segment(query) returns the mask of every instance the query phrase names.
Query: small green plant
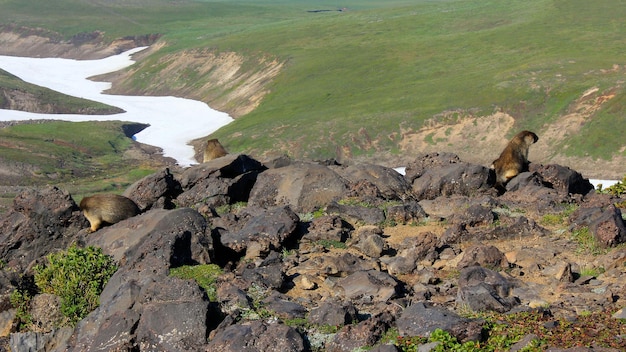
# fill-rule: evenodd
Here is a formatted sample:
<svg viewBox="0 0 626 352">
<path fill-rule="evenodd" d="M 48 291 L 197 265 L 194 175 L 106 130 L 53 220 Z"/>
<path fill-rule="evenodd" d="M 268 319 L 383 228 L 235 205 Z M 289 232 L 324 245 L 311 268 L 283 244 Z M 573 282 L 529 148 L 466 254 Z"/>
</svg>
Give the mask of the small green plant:
<svg viewBox="0 0 626 352">
<path fill-rule="evenodd" d="M 346 249 L 347 245 L 343 242 L 335 240 L 327 240 L 323 239 L 325 240 L 321 240 L 314 242 L 324 247 L 325 248 L 329 248 Z"/>
<path fill-rule="evenodd" d="M 604 268 L 600 267 L 583 267 L 582 266 L 580 275 L 583 276 L 589 276 L 596 277 L 601 274 L 605 271 Z"/>
<path fill-rule="evenodd" d="M 584 253 L 595 254 L 593 255 L 602 254 L 603 250 L 598 243 L 596 239 L 591 232 L 588 227 L 583 227 L 579 229 L 572 232 L 572 239 L 578 243 L 578 252 Z"/>
<path fill-rule="evenodd" d="M 233 204 L 228 204 L 217 207 L 215 210 L 218 215 L 222 215 L 233 212 L 236 212 L 246 207 L 247 206 L 247 202 L 237 202 Z"/>
<path fill-rule="evenodd" d="M 281 258 L 284 259 L 296 253 L 296 251 L 292 249 L 283 248 L 281 251 Z"/>
<path fill-rule="evenodd" d="M 30 301 L 32 298 L 30 294 L 25 290 L 15 289 L 10 296 L 10 302 L 12 306 L 16 309 L 16 321 L 18 321 L 18 330 L 21 330 L 27 327 L 31 324 L 32 320 L 29 310 Z"/>
<path fill-rule="evenodd" d="M 540 222 L 543 225 L 553 226 L 562 224 L 564 220 L 562 214 L 545 214 L 542 218 Z"/>
<path fill-rule="evenodd" d="M 622 180 L 623 181 L 618 182 L 615 184 L 606 188 L 603 188 L 602 184 L 600 184 L 599 183 L 597 192 L 600 193 L 611 194 L 609 195 L 620 196 L 626 193 L 626 176 L 624 176 Z"/>
<path fill-rule="evenodd" d="M 55 294 L 61 298 L 61 312 L 68 318 L 71 325 L 73 325 L 83 318 L 90 312 L 99 306 L 99 296 L 107 282 L 117 269 L 112 257 L 102 253 L 101 248 L 93 247 L 79 248 L 74 244 L 67 250 L 47 255 L 48 265 L 38 265 L 34 268 L 36 286 L 44 293 Z"/>
<path fill-rule="evenodd" d="M 246 320 L 257 320 L 262 319 L 269 318 L 274 314 L 269 310 L 267 309 L 262 302 L 263 298 L 267 296 L 268 289 L 262 287 L 254 283 L 248 288 L 247 294 L 251 300 L 251 307 L 239 307 L 241 312 L 240 317 Z"/>
<path fill-rule="evenodd" d="M 214 264 L 204 264 L 202 265 L 189 265 L 172 268 L 171 267 L 169 275 L 183 279 L 192 279 L 196 281 L 200 287 L 204 289 L 210 301 L 216 301 L 217 299 L 215 283 L 217 279 L 224 271 L 218 266 Z"/>
</svg>

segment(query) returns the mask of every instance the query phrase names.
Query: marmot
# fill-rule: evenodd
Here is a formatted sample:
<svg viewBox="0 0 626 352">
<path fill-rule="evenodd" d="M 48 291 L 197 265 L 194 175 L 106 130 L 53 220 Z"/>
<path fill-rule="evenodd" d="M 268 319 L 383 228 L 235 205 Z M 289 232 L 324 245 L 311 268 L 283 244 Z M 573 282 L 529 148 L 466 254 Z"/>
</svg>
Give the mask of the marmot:
<svg viewBox="0 0 626 352">
<path fill-rule="evenodd" d="M 491 169 L 495 170 L 496 178 L 495 188 L 505 189 L 503 188 L 510 180 L 521 172 L 528 170 L 528 156 L 529 146 L 538 141 L 538 136 L 533 132 L 525 130 L 517 134 L 508 144 L 497 159 L 492 162 Z"/>
<path fill-rule="evenodd" d="M 91 225 L 89 232 L 95 232 L 105 224 L 113 224 L 139 214 L 140 210 L 136 203 L 132 200 L 123 196 L 115 194 L 96 194 L 91 196 L 85 197 L 80 201 L 80 208 Z"/>
<path fill-rule="evenodd" d="M 221 157 L 226 156 L 228 153 L 218 140 L 219 139 L 211 139 L 207 141 L 203 157 L 203 162 L 207 162 L 214 159 Z"/>
</svg>

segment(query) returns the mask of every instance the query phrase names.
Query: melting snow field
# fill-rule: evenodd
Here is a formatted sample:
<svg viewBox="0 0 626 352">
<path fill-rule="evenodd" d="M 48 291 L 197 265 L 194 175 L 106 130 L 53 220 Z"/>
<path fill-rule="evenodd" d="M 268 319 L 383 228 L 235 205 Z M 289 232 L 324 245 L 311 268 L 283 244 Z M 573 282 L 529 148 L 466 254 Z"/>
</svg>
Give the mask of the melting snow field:
<svg viewBox="0 0 626 352">
<path fill-rule="evenodd" d="M 145 46 L 100 60 L 76 60 L 53 58 L 28 58 L 8 56 L 0 56 L 0 68 L 27 82 L 41 86 L 66 94 L 100 102 L 123 109 L 125 113 L 109 115 L 42 114 L 0 109 L 0 121 L 44 119 L 52 119 L 70 121 L 118 120 L 145 123 L 151 126 L 134 135 L 137 141 L 162 148 L 165 156 L 175 158 L 180 166 L 187 166 L 197 163 L 193 158 L 194 152 L 192 147 L 186 143 L 193 139 L 206 136 L 233 120 L 228 114 L 211 109 L 207 104 L 194 100 L 172 97 L 154 97 L 111 95 L 101 93 L 111 87 L 111 83 L 90 81 L 88 77 L 116 71 L 134 64 L 131 55 L 145 49 Z"/>
</svg>

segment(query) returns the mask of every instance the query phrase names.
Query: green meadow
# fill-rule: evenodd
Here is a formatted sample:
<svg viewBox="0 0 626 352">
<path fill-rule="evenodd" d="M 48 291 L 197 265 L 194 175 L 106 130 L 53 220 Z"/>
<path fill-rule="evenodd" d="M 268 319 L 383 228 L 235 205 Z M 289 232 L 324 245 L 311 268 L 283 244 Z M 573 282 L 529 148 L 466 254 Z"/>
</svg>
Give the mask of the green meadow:
<svg viewBox="0 0 626 352">
<path fill-rule="evenodd" d="M 0 108 L 8 108 L 10 105 L 5 93 L 10 95 L 13 92 L 22 92 L 27 95 L 34 101 L 38 102 L 42 109 L 51 113 L 104 114 L 102 115 L 124 112 L 119 108 L 113 107 L 100 103 L 83 99 L 62 94 L 52 90 L 27 83 L 15 76 L 1 69 L 0 70 Z"/>
<path fill-rule="evenodd" d="M 154 71 L 166 69 L 156 64 L 164 55 L 197 49 L 207 49 L 217 52 L 235 52 L 249 58 L 269 57 L 285 63 L 281 72 L 267 87 L 271 91 L 256 109 L 213 134 L 232 152 L 266 152 L 275 148 L 296 157 L 323 158 L 334 157 L 338 146 L 348 147 L 356 155 L 368 155 L 380 152 L 397 153 L 402 131 L 420 130 L 424 122 L 445 111 L 456 110 L 483 116 L 500 110 L 515 117 L 516 130 L 526 128 L 540 131 L 543 126 L 570 111 L 573 102 L 593 86 L 616 96 L 596 112 L 577 134 L 553 146 L 555 153 L 604 159 L 625 156 L 626 115 L 624 109 L 624 77 L 626 60 L 626 6 L 620 0 L 512 0 L 368 1 L 346 0 L 341 2 L 304 0 L 294 1 L 215 1 L 115 0 L 106 2 L 65 0 L 0 0 L 0 25 L 46 28 L 67 39 L 84 32 L 103 31 L 107 41 L 126 36 L 159 33 L 166 46 L 141 62 L 137 73 L 125 84 L 139 89 L 157 84 Z M 207 78 L 196 71 L 172 79 L 174 85 L 199 86 Z M 359 142 L 364 136 L 374 143 L 365 148 Z"/>
</svg>

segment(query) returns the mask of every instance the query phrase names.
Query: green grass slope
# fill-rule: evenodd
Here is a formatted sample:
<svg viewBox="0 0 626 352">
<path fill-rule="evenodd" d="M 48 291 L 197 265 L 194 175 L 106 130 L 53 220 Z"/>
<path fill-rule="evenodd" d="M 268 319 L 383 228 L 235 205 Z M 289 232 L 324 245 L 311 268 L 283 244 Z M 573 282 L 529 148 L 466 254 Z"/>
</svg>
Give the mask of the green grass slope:
<svg viewBox="0 0 626 352">
<path fill-rule="evenodd" d="M 146 175 L 138 163 L 131 163 L 125 156 L 125 152 L 131 148 L 132 140 L 126 136 L 124 129 L 128 126 L 136 124 L 121 121 L 87 122 L 47 121 L 43 123 L 38 122 L 21 124 L 0 128 L 0 165 L 3 171 L 9 171 L 9 176 L 3 177 L 0 186 L 18 185 L 10 177 L 12 172 L 20 177 L 21 185 L 51 182 L 80 184 L 80 178 L 96 183 L 105 179 L 105 183 L 112 179 L 129 176 L 129 182 L 134 182 L 138 176 Z"/>
<path fill-rule="evenodd" d="M 129 35 L 160 33 L 165 46 L 139 63 L 135 74 L 123 84 L 149 93 L 149 86 L 162 86 L 156 71 L 166 70 L 167 66 L 159 66 L 159 57 L 196 49 L 236 53 L 249 57 L 270 57 L 285 63 L 280 73 L 267 87 L 270 91 L 255 110 L 214 133 L 229 150 L 261 153 L 269 151 L 285 152 L 297 157 L 329 158 L 341 147 L 355 155 L 391 154 L 400 153 L 399 145 L 406 134 L 423 128 L 424 123 L 449 110 L 480 117 L 500 110 L 515 117 L 515 130 L 528 128 L 539 131 L 572 111 L 575 102 L 589 89 L 595 87 L 613 98 L 592 113 L 574 133 L 550 146 L 552 153 L 606 160 L 626 157 L 624 99 L 626 8 L 620 0 L 583 1 L 579 0 L 525 0 L 367 1 L 347 0 L 340 3 L 328 1 L 236 1 L 142 0 L 98 2 L 69 0 L 51 2 L 44 0 L 0 0 L 0 24 L 41 27 L 55 31 L 68 38 L 82 32 L 103 30 L 109 40 Z M 173 86 L 204 86 L 208 74 L 191 68 L 186 74 L 170 78 Z M 241 70 L 255 70 L 244 65 Z"/>
<path fill-rule="evenodd" d="M 0 109 L 11 109 L 32 112 L 63 114 L 99 114 L 103 115 L 123 112 L 122 109 L 110 106 L 100 103 L 59 93 L 50 89 L 30 84 L 5 71 L 0 68 Z"/>
</svg>

